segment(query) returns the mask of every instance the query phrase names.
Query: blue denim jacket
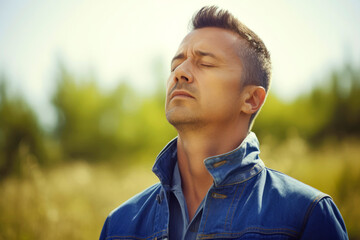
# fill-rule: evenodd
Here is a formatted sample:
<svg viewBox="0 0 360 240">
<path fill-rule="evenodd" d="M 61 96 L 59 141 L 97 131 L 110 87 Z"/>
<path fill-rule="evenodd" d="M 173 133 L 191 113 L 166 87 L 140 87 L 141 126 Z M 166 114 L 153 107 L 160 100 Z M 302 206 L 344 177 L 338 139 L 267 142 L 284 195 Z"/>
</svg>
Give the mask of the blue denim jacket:
<svg viewBox="0 0 360 240">
<path fill-rule="evenodd" d="M 337 207 L 329 196 L 282 173 L 266 168 L 259 156 L 259 143 L 254 133 L 250 133 L 239 147 L 228 153 L 208 158 L 203 162 L 215 181 L 205 197 L 203 212 L 198 232 L 197 239 L 328 239 L 348 239 L 344 222 Z M 157 158 L 152 171 L 159 177 L 160 183 L 153 185 L 141 193 L 133 197 L 111 212 L 107 218 L 101 233 L 100 239 L 168 239 L 169 208 L 168 203 L 168 196 L 176 159 L 171 157 L 176 148 L 176 139 L 173 139 L 162 151 Z"/>
</svg>

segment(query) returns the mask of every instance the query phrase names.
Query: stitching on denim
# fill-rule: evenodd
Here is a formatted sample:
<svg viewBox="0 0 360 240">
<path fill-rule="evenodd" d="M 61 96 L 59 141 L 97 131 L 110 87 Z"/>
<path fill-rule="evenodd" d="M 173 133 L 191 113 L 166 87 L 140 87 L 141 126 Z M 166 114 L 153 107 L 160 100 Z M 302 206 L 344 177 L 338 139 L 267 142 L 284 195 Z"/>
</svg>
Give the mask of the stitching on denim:
<svg viewBox="0 0 360 240">
<path fill-rule="evenodd" d="M 230 230 L 231 229 L 235 213 L 236 208 L 235 207 L 231 218 L 230 226 Z M 241 197 L 242 196 L 246 186 L 246 182 L 243 187 L 242 191 L 239 196 L 238 199 L 239 202 Z"/>
<path fill-rule="evenodd" d="M 242 150 L 241 152 L 244 157 L 242 158 L 244 158 L 249 155 L 244 153 L 247 151 L 246 150 L 250 147 L 256 146 L 257 150 L 252 152 L 258 152 L 258 156 L 260 153 L 259 149 L 259 144 L 257 141 L 256 144 L 253 144 L 252 141 L 253 143 L 252 139 L 251 141 L 243 141 L 238 147 L 227 153 L 214 156 L 210 157 L 204 160 L 206 161 L 211 159 L 220 158 L 226 157 L 233 154 L 234 153 L 239 151 Z M 248 138 L 249 135 L 247 135 L 245 139 Z M 245 145 L 247 146 L 244 146 Z"/>
<path fill-rule="evenodd" d="M 211 194 L 211 196 L 212 198 L 217 199 L 223 199 L 227 198 L 227 195 L 222 194 L 214 192 Z"/>
<path fill-rule="evenodd" d="M 263 230 L 264 232 L 273 233 L 273 231 L 287 231 L 295 233 L 293 234 L 297 234 L 300 233 L 292 229 L 286 228 L 272 228 L 254 227 L 247 227 L 249 228 L 245 228 L 243 231 L 237 232 L 226 232 L 214 234 L 199 234 L 202 235 L 209 235 L 226 234 L 235 234 L 247 232 L 251 232 L 253 230 Z"/>
<path fill-rule="evenodd" d="M 214 156 L 210 157 L 204 160 L 207 161 L 211 159 L 220 158 L 224 158 L 230 155 L 231 155 L 236 152 L 240 150 L 241 148 L 241 146 L 238 147 L 227 153 Z M 245 157 L 248 155 L 243 156 Z M 246 151 L 241 151 L 244 152 Z M 244 155 L 243 153 L 242 155 Z"/>
<path fill-rule="evenodd" d="M 299 233 L 298 232 L 291 229 L 283 228 L 277 228 L 271 229 L 273 228 L 268 229 L 257 227 L 249 227 L 251 228 L 247 228 L 240 232 L 226 233 L 206 234 L 200 234 L 198 235 L 200 239 L 210 239 L 218 237 L 238 237 L 246 234 L 251 232 L 270 235 L 271 234 L 281 234 L 288 235 L 292 237 L 298 237 Z"/>
<path fill-rule="evenodd" d="M 235 193 L 229 208 L 228 209 L 225 219 L 224 226 L 224 230 L 226 230 L 226 223 L 228 222 L 227 218 L 228 220 L 228 215 L 235 199 L 236 197 L 237 192 L 240 185 L 239 184 L 236 188 Z"/>
<path fill-rule="evenodd" d="M 106 239 L 110 239 L 112 238 L 113 240 L 120 239 L 124 240 L 125 239 L 133 239 L 140 240 L 149 239 L 153 237 L 153 236 L 158 234 L 162 232 L 166 232 L 166 230 L 162 230 L 160 231 L 155 233 L 145 238 L 140 238 L 133 236 L 112 236 L 106 237 Z"/>
<path fill-rule="evenodd" d="M 305 214 L 303 222 L 300 233 L 302 235 L 311 214 L 316 205 L 323 199 L 326 198 L 331 198 L 330 196 L 325 194 L 321 193 L 314 199 L 308 208 L 306 214 Z"/>
<path fill-rule="evenodd" d="M 219 187 L 229 186 L 237 184 L 240 184 L 246 181 L 247 181 L 252 178 L 256 176 L 264 170 L 266 168 L 263 166 L 262 165 L 258 172 L 241 181 L 227 184 L 215 186 L 218 188 Z M 250 171 L 254 169 L 255 167 L 259 165 L 260 164 L 257 164 L 249 170 L 246 171 Z"/>
<path fill-rule="evenodd" d="M 222 160 L 222 161 L 214 163 L 212 166 L 214 167 L 212 168 L 217 168 L 227 163 L 229 161 L 225 160 Z"/>
<path fill-rule="evenodd" d="M 204 212 L 206 215 L 203 228 L 203 233 L 205 231 L 205 227 L 207 222 L 208 217 L 210 208 L 210 206 L 207 206 L 207 210 L 206 213 Z M 209 200 L 208 205 L 210 205 L 211 199 L 210 197 Z"/>
</svg>

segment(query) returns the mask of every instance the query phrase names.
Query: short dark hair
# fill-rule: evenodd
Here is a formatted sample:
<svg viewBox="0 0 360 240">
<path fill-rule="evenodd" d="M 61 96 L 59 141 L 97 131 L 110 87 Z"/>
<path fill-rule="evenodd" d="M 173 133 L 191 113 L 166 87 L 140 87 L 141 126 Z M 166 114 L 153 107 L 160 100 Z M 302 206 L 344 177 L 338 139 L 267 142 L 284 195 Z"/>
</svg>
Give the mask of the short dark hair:
<svg viewBox="0 0 360 240">
<path fill-rule="evenodd" d="M 251 30 L 226 10 L 220 9 L 215 6 L 207 6 L 200 9 L 193 17 L 191 23 L 191 30 L 194 30 L 207 27 L 216 27 L 232 31 L 240 36 L 246 43 L 246 49 L 242 42 L 242 48 L 240 48 L 239 54 L 242 61 L 242 85 L 254 85 L 263 86 L 267 93 L 270 85 L 271 73 L 271 63 L 270 54 L 262 40 Z M 257 113 L 256 111 L 251 117 L 249 126 Z"/>
</svg>

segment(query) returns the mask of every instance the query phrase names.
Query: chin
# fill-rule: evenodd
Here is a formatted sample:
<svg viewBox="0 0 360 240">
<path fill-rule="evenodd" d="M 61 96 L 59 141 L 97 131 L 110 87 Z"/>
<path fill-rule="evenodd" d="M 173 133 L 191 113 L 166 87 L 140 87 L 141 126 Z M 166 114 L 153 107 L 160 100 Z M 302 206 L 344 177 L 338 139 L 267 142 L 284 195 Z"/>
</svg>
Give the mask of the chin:
<svg viewBox="0 0 360 240">
<path fill-rule="evenodd" d="M 173 125 L 175 127 L 183 125 L 195 124 L 194 123 L 198 122 L 198 119 L 194 116 L 193 115 L 186 112 L 174 111 L 167 111 L 166 113 L 166 117 L 169 123 Z"/>
</svg>

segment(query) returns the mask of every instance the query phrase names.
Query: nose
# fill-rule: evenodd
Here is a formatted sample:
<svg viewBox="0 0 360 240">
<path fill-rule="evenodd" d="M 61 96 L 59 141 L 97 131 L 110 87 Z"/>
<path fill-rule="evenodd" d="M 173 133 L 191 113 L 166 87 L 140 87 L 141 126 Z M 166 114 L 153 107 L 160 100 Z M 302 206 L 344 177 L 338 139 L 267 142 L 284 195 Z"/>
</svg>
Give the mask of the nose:
<svg viewBox="0 0 360 240">
<path fill-rule="evenodd" d="M 191 64 L 189 60 L 189 59 L 179 65 L 174 71 L 174 80 L 178 82 L 182 82 L 181 81 L 189 83 L 193 82 L 193 77 L 191 69 Z"/>
</svg>

